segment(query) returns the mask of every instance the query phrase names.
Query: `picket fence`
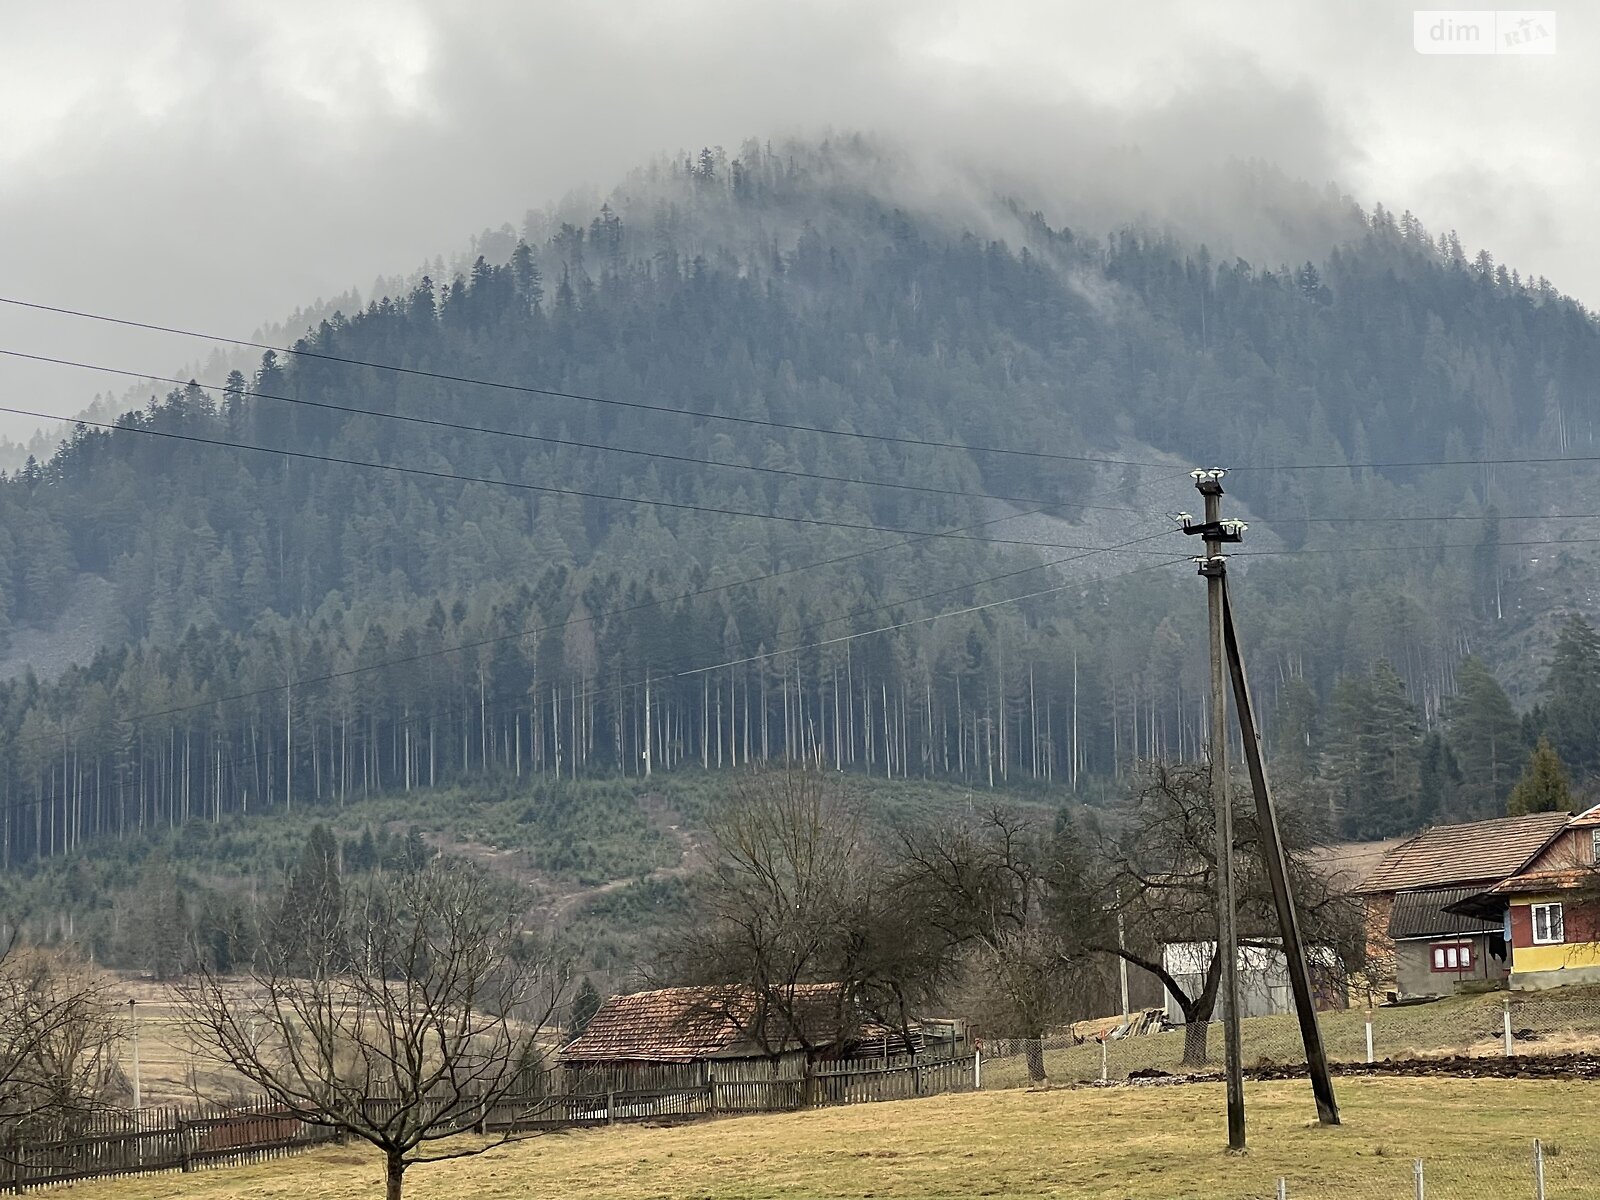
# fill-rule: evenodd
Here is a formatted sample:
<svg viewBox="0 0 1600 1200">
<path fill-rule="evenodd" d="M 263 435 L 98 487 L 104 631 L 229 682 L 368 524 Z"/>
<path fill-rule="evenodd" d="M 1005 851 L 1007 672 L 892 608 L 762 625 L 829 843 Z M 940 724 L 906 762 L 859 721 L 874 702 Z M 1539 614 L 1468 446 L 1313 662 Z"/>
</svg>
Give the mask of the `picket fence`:
<svg viewBox="0 0 1600 1200">
<path fill-rule="evenodd" d="M 594 1089 L 592 1080 L 581 1080 L 575 1090 L 555 1071 L 524 1091 L 505 1097 L 486 1110 L 475 1127 L 485 1132 L 522 1132 L 601 1126 L 625 1122 L 694 1119 L 726 1114 L 797 1111 L 803 1108 L 897 1100 L 972 1089 L 979 1084 L 981 1067 L 977 1055 L 887 1065 L 821 1064 L 805 1078 L 749 1078 L 674 1083 L 670 1069 L 651 1087 Z M 258 1162 L 299 1153 L 338 1138 L 334 1130 L 300 1121 L 268 1101 L 217 1111 L 168 1107 L 96 1113 L 68 1138 L 25 1143 L 0 1135 L 0 1194 L 118 1175 L 181 1171 Z"/>
</svg>

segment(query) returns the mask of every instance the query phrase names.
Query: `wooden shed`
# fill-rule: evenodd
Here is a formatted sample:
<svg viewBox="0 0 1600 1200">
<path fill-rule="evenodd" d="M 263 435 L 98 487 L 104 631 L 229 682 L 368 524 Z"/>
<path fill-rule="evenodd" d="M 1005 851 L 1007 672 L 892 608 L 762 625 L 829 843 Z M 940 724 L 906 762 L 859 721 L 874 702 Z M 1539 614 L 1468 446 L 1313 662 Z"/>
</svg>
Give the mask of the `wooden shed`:
<svg viewBox="0 0 1600 1200">
<path fill-rule="evenodd" d="M 582 1033 L 562 1051 L 561 1060 L 567 1071 L 581 1073 L 591 1087 L 596 1079 L 618 1088 L 691 1086 L 712 1083 L 803 1078 L 812 1064 L 852 1060 L 887 1062 L 919 1050 L 922 1039 L 862 1018 L 843 984 L 798 984 L 776 1002 L 761 1003 L 751 989 L 736 986 L 676 987 L 611 997 L 603 1003 Z"/>
</svg>

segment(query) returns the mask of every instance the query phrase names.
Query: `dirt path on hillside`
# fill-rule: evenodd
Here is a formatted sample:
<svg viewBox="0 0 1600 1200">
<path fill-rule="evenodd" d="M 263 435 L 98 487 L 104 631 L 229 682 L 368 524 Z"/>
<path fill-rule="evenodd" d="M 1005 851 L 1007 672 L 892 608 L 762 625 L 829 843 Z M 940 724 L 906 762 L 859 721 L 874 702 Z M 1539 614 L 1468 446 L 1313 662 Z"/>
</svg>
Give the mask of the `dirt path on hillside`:
<svg viewBox="0 0 1600 1200">
<path fill-rule="evenodd" d="M 706 860 L 704 844 L 686 829 L 682 817 L 663 794 L 646 791 L 635 798 L 650 827 L 670 846 L 676 848 L 676 862 L 655 868 L 643 875 L 613 879 L 597 885 L 582 888 L 535 868 L 527 849 L 506 849 L 480 842 L 456 840 L 438 831 L 423 834 L 425 842 L 436 851 L 462 857 L 487 870 L 522 883 L 532 882 L 540 894 L 528 911 L 528 918 L 563 924 L 588 903 L 640 881 L 660 881 L 688 875 L 703 866 Z"/>
<path fill-rule="evenodd" d="M 644 876 L 616 879 L 591 887 L 569 892 L 557 899 L 547 910 L 557 924 L 563 923 L 593 900 L 641 881 L 651 882 L 686 876 L 704 865 L 706 859 L 705 846 L 686 830 L 681 816 L 659 792 L 640 794 L 636 799 L 649 824 L 663 839 L 677 847 L 678 860 L 670 865 L 656 867 Z"/>
</svg>

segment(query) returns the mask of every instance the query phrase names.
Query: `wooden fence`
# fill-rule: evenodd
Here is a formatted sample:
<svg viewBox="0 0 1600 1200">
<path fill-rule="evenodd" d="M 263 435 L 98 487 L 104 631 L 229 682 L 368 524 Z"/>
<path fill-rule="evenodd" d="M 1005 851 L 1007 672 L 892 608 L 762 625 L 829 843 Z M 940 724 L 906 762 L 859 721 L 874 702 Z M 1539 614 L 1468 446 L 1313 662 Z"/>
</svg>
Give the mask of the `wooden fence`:
<svg viewBox="0 0 1600 1200">
<path fill-rule="evenodd" d="M 300 1121 L 269 1102 L 216 1112 L 171 1107 L 96 1113 L 68 1138 L 24 1143 L 0 1138 L 0 1191 L 20 1193 L 28 1188 L 124 1174 L 195 1170 L 204 1167 L 251 1163 L 289 1155 L 334 1139 L 334 1130 Z"/>
<path fill-rule="evenodd" d="M 706 1079 L 700 1066 L 663 1067 L 647 1080 L 655 1086 L 623 1089 L 604 1086 L 621 1080 L 598 1075 L 569 1081 L 558 1071 L 530 1083 L 528 1090 L 502 1099 L 485 1112 L 482 1128 L 496 1133 L 599 1126 L 622 1122 L 695 1119 L 722 1114 L 796 1111 L 805 1107 L 896 1100 L 972 1089 L 978 1082 L 975 1055 L 883 1066 L 852 1063 L 818 1064 L 810 1077 Z M 51 1141 L 17 1142 L 0 1133 L 0 1193 L 21 1193 L 28 1189 L 115 1175 L 176 1171 L 250 1163 L 298 1153 L 336 1139 L 336 1131 L 300 1121 L 269 1101 L 216 1112 L 173 1107 L 97 1113 L 70 1136 Z"/>
</svg>

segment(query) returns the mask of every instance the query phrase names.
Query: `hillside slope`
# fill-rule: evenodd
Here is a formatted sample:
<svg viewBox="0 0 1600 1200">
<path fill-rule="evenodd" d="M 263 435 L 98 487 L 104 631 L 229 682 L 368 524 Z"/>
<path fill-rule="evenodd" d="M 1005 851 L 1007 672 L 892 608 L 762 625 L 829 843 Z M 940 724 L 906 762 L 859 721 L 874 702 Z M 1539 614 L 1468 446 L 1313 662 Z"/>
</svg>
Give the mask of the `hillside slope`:
<svg viewBox="0 0 1600 1200">
<path fill-rule="evenodd" d="M 1579 305 L 1386 211 L 1340 210 L 1345 237 L 1314 264 L 1231 263 L 1135 225 L 1106 234 L 1050 225 L 1024 201 L 931 198 L 892 149 L 849 139 L 664 162 L 632 178 L 584 221 L 531 215 L 522 234 L 490 235 L 466 277 L 429 280 L 327 321 L 220 392 L 181 387 L 108 430 L 85 428 L 52 460 L 0 483 L 0 633 L 53 620 L 83 572 L 112 581 L 129 637 L 50 683 L 0 687 L 0 788 L 6 861 L 61 853 L 99 834 L 528 770 L 569 777 L 733 765 L 790 754 L 876 775 L 1109 786 L 1138 756 L 1192 754 L 1205 733 L 1201 602 L 1167 513 L 1194 504 L 1181 463 L 1231 465 L 1230 490 L 1255 522 L 1242 605 L 1269 714 L 1302 682 L 1324 704 L 1339 679 L 1388 659 L 1423 723 L 1437 721 L 1467 649 L 1487 657 L 1527 699 L 1554 614 L 1589 597 L 1589 549 L 1536 545 L 1579 528 L 1590 488 L 1567 468 L 1380 465 L 1570 455 L 1592 444 L 1600 334 Z M 1413 795 L 1385 821 L 1399 828 L 1430 809 Z"/>
</svg>

